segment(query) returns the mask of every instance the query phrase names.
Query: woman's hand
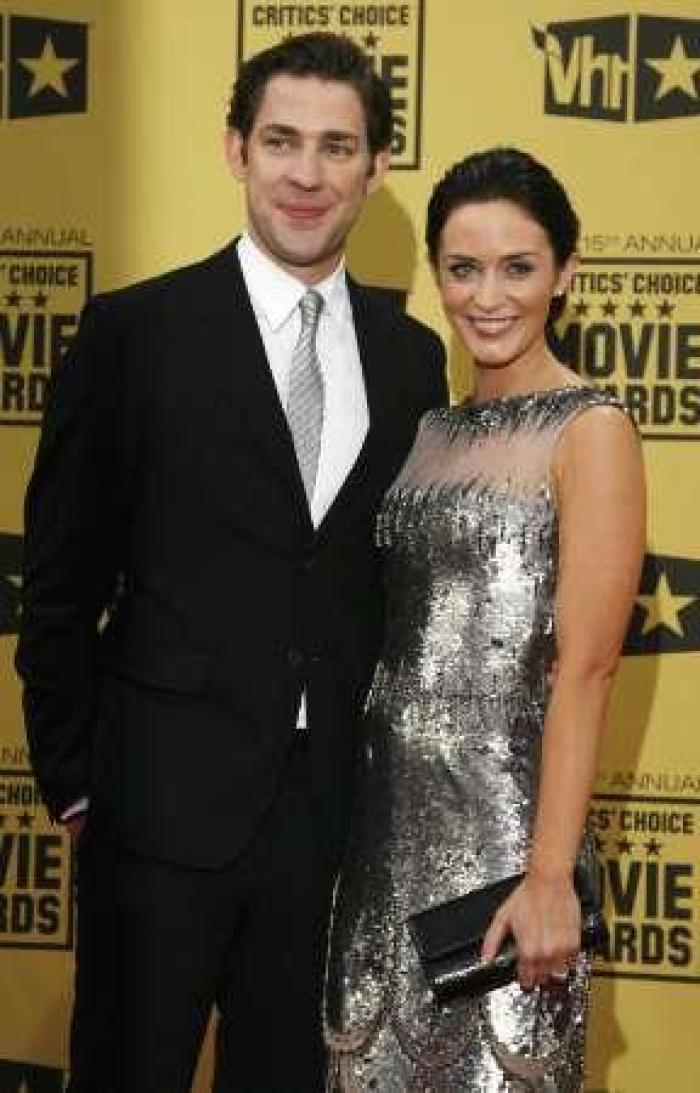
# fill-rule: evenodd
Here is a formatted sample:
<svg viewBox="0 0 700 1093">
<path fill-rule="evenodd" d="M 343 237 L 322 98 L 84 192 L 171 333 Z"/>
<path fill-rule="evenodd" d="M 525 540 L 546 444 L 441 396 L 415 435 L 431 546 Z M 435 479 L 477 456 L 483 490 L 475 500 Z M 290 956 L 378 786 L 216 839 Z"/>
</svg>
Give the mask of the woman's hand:
<svg viewBox="0 0 700 1093">
<path fill-rule="evenodd" d="M 518 954 L 517 977 L 522 987 L 528 989 L 562 979 L 567 975 L 571 961 L 580 949 L 581 925 L 580 905 L 570 876 L 547 876 L 530 872 L 497 911 L 485 936 L 481 954 L 484 961 L 491 961 L 497 954 L 508 934 L 514 938 Z"/>
</svg>

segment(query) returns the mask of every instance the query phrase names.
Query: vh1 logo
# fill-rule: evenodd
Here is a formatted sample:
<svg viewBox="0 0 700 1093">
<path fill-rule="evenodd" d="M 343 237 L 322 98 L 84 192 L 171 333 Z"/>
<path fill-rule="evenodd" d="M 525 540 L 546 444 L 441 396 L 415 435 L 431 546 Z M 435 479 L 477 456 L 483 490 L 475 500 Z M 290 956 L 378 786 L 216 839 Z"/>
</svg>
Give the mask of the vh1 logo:
<svg viewBox="0 0 700 1093">
<path fill-rule="evenodd" d="M 645 16 L 622 15 L 547 24 L 544 29 L 532 28 L 533 42 L 544 56 L 544 110 L 546 114 L 622 122 L 640 122 L 694 116 L 700 113 L 700 20 Z"/>
</svg>

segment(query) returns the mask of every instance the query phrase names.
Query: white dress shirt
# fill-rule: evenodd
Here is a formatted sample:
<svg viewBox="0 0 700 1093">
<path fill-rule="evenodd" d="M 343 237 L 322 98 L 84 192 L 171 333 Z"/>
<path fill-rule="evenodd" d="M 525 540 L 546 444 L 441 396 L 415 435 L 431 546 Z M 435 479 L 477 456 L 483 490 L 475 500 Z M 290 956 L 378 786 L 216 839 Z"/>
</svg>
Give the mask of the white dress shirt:
<svg viewBox="0 0 700 1093">
<path fill-rule="evenodd" d="M 363 376 L 343 262 L 333 273 L 312 287 L 324 298 L 315 339 L 324 385 L 324 412 L 318 468 L 310 509 L 312 523 L 318 528 L 359 454 L 369 427 L 369 416 Z M 243 276 L 251 301 L 280 401 L 286 413 L 292 355 L 301 330 L 300 300 L 310 287 L 283 270 L 262 252 L 247 233 L 238 241 L 237 248 Z"/>
<path fill-rule="evenodd" d="M 369 415 L 362 369 L 345 274 L 342 260 L 333 273 L 312 287 L 323 297 L 316 337 L 316 348 L 324 384 L 324 408 L 319 459 L 313 494 L 310 503 L 310 514 L 314 527 L 318 527 L 358 457 L 369 427 Z M 244 234 L 236 246 L 243 276 L 265 348 L 268 362 L 282 407 L 286 411 L 292 355 L 301 331 L 300 301 L 310 287 L 283 270 L 264 254 L 248 234 Z M 296 723 L 299 729 L 306 728 L 306 697 L 303 693 Z"/>
</svg>

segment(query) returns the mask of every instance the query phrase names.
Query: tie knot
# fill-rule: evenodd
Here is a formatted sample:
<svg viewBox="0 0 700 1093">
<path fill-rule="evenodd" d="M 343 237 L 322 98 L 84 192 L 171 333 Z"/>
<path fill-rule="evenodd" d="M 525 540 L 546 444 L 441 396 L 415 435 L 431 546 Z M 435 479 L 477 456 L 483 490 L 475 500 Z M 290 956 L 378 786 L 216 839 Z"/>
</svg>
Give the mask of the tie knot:
<svg viewBox="0 0 700 1093">
<path fill-rule="evenodd" d="M 318 321 L 323 304 L 323 297 L 316 290 L 309 289 L 301 299 L 299 304 L 302 322 L 302 329 L 314 328 Z"/>
</svg>

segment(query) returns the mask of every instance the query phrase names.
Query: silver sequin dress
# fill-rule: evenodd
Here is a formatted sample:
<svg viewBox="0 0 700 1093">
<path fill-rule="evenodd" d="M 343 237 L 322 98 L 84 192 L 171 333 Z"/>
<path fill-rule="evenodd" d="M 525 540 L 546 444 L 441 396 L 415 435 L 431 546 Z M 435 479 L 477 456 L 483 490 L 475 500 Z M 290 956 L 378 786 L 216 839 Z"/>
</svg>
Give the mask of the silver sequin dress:
<svg viewBox="0 0 700 1093">
<path fill-rule="evenodd" d="M 387 619 L 385 644 L 368 702 L 359 797 L 349 852 L 336 893 L 327 970 L 325 1021 L 331 1061 L 327 1089 L 333 1093 L 489 1093 L 532 1090 L 572 1093 L 581 1089 L 589 961 L 581 956 L 567 984 L 555 990 L 524 992 L 515 984 L 490 993 L 482 1007 L 461 1001 L 439 1012 L 431 1001 L 404 921 L 408 915 L 524 868 L 533 824 L 548 675 L 555 653 L 553 610 L 557 559 L 557 516 L 550 471 L 554 450 L 562 430 L 581 412 L 614 401 L 587 386 L 566 388 L 431 411 L 425 416 L 407 463 L 385 498 L 378 520 L 378 543 L 385 556 Z"/>
</svg>

